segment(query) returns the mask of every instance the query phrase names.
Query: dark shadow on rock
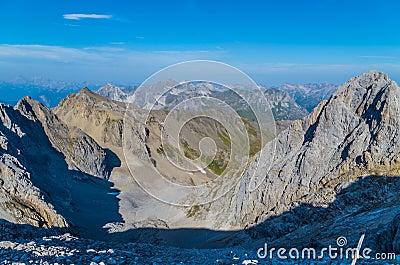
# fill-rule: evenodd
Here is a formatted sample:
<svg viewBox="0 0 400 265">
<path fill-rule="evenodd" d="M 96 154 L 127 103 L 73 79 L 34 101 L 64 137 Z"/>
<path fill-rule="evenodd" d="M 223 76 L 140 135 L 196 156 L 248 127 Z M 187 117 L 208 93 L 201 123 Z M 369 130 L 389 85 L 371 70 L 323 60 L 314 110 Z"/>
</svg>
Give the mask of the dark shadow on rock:
<svg viewBox="0 0 400 265">
<path fill-rule="evenodd" d="M 248 229 L 235 231 L 218 231 L 207 229 L 184 228 L 177 229 L 140 228 L 122 232 L 99 236 L 88 234 L 85 227 L 78 229 L 72 229 L 77 235 L 93 239 L 124 243 L 129 242 L 149 243 L 157 245 L 172 246 L 184 248 L 224 248 L 238 246 L 256 250 L 266 243 L 271 247 L 299 248 L 306 247 L 312 247 L 319 249 L 331 245 L 336 246 L 336 239 L 341 236 L 345 236 L 348 240 L 348 247 L 355 247 L 361 235 L 365 233 L 365 240 L 363 246 L 370 248 L 375 252 L 380 251 L 393 251 L 399 253 L 399 231 L 400 223 L 399 219 L 400 205 L 400 177 L 369 176 L 358 179 L 355 183 L 349 183 L 339 191 L 335 201 L 324 207 L 318 207 L 308 204 L 302 204 L 278 216 L 271 217 L 262 223 Z M 101 216 L 116 215 L 118 209 L 98 207 L 94 216 L 101 219 L 97 224 L 105 222 Z M 87 178 L 86 182 L 91 185 L 95 183 L 92 178 Z M 89 209 L 90 200 L 87 205 L 83 205 L 80 209 Z M 77 217 L 84 218 L 84 213 L 77 213 Z M 34 230 L 44 232 L 39 228 L 30 228 Z M 28 236 L 34 237 L 35 233 L 31 232 Z M 55 230 L 49 230 L 49 233 L 61 231 Z M 88 186 L 84 185 L 81 192 Z M 76 199 L 71 200 L 76 203 Z M 94 197 L 85 197 L 91 199 Z"/>
<path fill-rule="evenodd" d="M 21 138 L 2 124 L 0 124 L 0 129 L 14 146 L 20 150 L 20 154 L 12 154 L 21 160 L 31 174 L 31 180 L 34 186 L 38 187 L 41 191 L 46 201 L 54 205 L 56 211 L 65 218 L 72 230 L 81 236 L 96 239 L 106 239 L 108 234 L 107 230 L 103 226 L 108 223 L 113 222 L 121 222 L 122 218 L 119 212 L 119 201 L 114 194 L 117 192 L 113 187 L 113 183 L 97 177 L 74 170 L 69 169 L 63 154 L 54 148 L 48 138 L 41 123 L 32 121 L 17 111 L 15 111 L 11 108 L 6 108 L 7 114 L 12 117 L 13 121 L 21 127 L 21 129 L 25 134 Z M 120 161 L 116 159 L 117 156 L 109 150 L 106 150 L 107 156 L 107 162 L 111 173 L 113 167 L 120 165 Z"/>
<path fill-rule="evenodd" d="M 360 236 L 365 233 L 367 240 L 372 238 L 378 226 L 388 224 L 395 216 L 400 208 L 400 178 L 396 177 L 372 176 L 360 178 L 354 183 L 348 183 L 348 187 L 341 189 L 337 195 L 335 201 L 324 207 L 316 207 L 310 204 L 302 204 L 279 216 L 275 216 L 268 219 L 264 222 L 246 231 L 254 240 L 262 239 L 268 242 L 275 243 L 282 243 L 287 242 L 288 245 L 302 246 L 306 246 L 310 244 L 325 244 L 341 236 L 345 236 L 352 239 L 353 243 L 357 243 Z"/>
<path fill-rule="evenodd" d="M 355 183 L 350 183 L 339 191 L 335 201 L 326 206 L 320 207 L 309 204 L 302 204 L 278 216 L 271 217 L 256 226 L 244 230 L 234 231 L 217 231 L 206 229 L 194 229 L 190 228 L 174 229 L 140 228 L 110 235 L 112 241 L 149 243 L 161 245 L 189 248 L 219 248 L 237 246 L 248 247 L 255 250 L 267 243 L 271 246 L 282 247 L 315 247 L 320 248 L 327 247 L 331 244 L 335 246 L 337 237 L 344 236 L 348 239 L 349 245 L 355 247 L 361 235 L 365 234 L 365 246 L 377 251 L 388 251 L 384 244 L 393 246 L 392 242 L 383 243 L 379 241 L 376 235 L 390 225 L 400 211 L 400 177 L 369 176 L 358 179 Z M 385 236 L 390 239 L 394 236 Z"/>
<path fill-rule="evenodd" d="M 0 236 L 0 241 L 7 241 L 24 242 L 28 241 L 32 239 L 46 237 L 59 235 L 71 232 L 70 228 L 59 228 L 55 227 L 49 228 L 40 228 L 33 226 L 25 224 L 15 224 L 5 220 L 0 219 L 0 229 L 2 229 Z"/>
<path fill-rule="evenodd" d="M 104 149 L 106 153 L 106 164 L 107 172 L 108 176 L 110 176 L 113 169 L 121 166 L 121 161 L 117 155 L 109 149 Z"/>
<path fill-rule="evenodd" d="M 123 232 L 110 234 L 109 239 L 110 241 L 123 242 L 128 242 L 145 243 L 157 245 L 184 248 L 197 248 L 201 249 L 214 248 L 223 248 L 233 246 L 239 246 L 241 242 L 240 239 L 244 237 L 243 231 L 219 231 L 202 228 L 185 228 L 171 229 L 149 228 L 136 228 L 138 229 L 133 229 Z"/>
</svg>

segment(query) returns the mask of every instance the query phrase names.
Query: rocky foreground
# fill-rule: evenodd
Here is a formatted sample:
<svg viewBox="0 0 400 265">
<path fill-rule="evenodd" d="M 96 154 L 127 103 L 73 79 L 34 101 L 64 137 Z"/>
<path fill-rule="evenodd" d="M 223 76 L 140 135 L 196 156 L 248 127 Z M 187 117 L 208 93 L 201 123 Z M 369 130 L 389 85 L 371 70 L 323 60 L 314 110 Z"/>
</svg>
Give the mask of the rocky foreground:
<svg viewBox="0 0 400 265">
<path fill-rule="evenodd" d="M 134 243 L 123 244 L 116 242 L 103 242 L 79 238 L 67 233 L 62 229 L 40 229 L 25 225 L 17 225 L 0 220 L 0 264 L 88 264 L 92 265 L 119 264 L 213 264 L 281 264 L 351 264 L 351 260 L 346 259 L 338 260 L 332 260 L 327 257 L 321 260 L 283 260 L 276 258 L 272 259 L 260 259 L 257 254 L 257 250 L 242 248 L 206 249 L 184 249 Z M 358 261 L 357 264 L 400 264 L 400 254 L 396 260 L 366 260 Z"/>
<path fill-rule="evenodd" d="M 247 264 L 256 264 L 256 261 L 252 262 L 250 255 L 254 258 L 255 253 L 251 253 L 243 249 L 236 249 L 234 252 L 229 249 L 202 250 L 184 249 L 157 246 L 146 244 L 138 244 L 134 243 L 124 244 L 109 242 L 103 242 L 77 238 L 68 233 L 62 234 L 63 230 L 55 230 L 37 229 L 30 226 L 19 226 L 6 222 L 0 222 L 0 264 L 89 264 L 93 265 L 112 264 L 241 264 L 244 262 Z"/>
</svg>

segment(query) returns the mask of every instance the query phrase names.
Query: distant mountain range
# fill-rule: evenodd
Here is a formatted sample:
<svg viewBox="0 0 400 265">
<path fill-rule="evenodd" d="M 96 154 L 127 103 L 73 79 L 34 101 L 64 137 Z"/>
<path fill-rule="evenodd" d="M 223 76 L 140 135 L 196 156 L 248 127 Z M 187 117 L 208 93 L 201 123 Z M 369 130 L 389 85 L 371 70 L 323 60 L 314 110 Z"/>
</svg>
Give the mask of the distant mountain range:
<svg viewBox="0 0 400 265">
<path fill-rule="evenodd" d="M 271 105 L 271 108 L 276 121 L 285 120 L 295 120 L 300 119 L 307 115 L 308 111 L 304 107 L 297 103 L 295 99 L 288 93 L 284 91 L 276 89 L 270 88 L 266 88 L 262 87 L 263 90 L 268 101 Z"/>
<path fill-rule="evenodd" d="M 318 84 L 285 84 L 278 88 L 279 90 L 287 92 L 290 96 L 294 98 L 297 103 L 304 108 L 310 113 L 322 100 L 327 100 L 336 90 L 338 86 L 330 83 L 320 83 Z"/>
<path fill-rule="evenodd" d="M 57 106 L 59 102 L 69 94 L 78 92 L 83 87 L 88 87 L 100 95 L 117 101 L 126 102 L 128 97 L 132 95 L 137 87 L 137 85 L 117 85 L 109 83 L 103 86 L 97 83 L 81 82 L 70 82 L 58 81 L 42 78 L 34 78 L 30 79 L 20 77 L 7 81 L 0 81 L 0 101 L 6 104 L 15 105 L 19 99 L 28 95 L 42 103 L 48 107 L 53 107 Z M 293 120 L 301 118 L 313 109 L 321 101 L 329 98 L 337 86 L 329 83 L 322 83 L 320 84 L 285 84 L 278 88 L 268 88 L 262 85 L 259 85 L 265 92 L 266 97 L 270 102 L 276 120 Z M 194 95 L 203 95 L 209 93 L 213 93 L 217 91 L 215 87 L 211 89 L 206 87 L 201 88 L 198 86 L 193 88 L 191 93 Z M 163 83 L 169 86 L 176 85 L 176 81 L 168 80 Z M 173 93 L 168 97 L 172 101 Z M 186 97 L 192 96 L 186 92 Z"/>
<path fill-rule="evenodd" d="M 327 100 L 333 93 L 336 89 L 337 85 L 326 83 L 315 84 L 285 84 L 278 88 L 270 88 L 259 84 L 264 93 L 271 106 L 276 121 L 287 120 L 292 120 L 301 119 L 310 112 L 323 100 Z M 175 87 L 157 101 L 156 108 L 171 108 L 183 100 L 200 96 L 208 96 L 218 98 L 223 98 L 237 107 L 240 103 L 232 93 L 218 86 L 199 82 L 182 85 L 178 85 L 174 80 L 166 80 L 157 86 L 164 87 Z M 98 94 L 116 101 L 127 102 L 130 96 L 134 93 L 134 89 L 128 89 L 111 84 L 107 84 L 96 91 Z"/>
<path fill-rule="evenodd" d="M 7 81 L 0 81 L 0 102 L 12 105 L 15 105 L 19 100 L 27 95 L 49 107 L 54 107 L 58 105 L 61 100 L 65 98 L 68 94 L 75 93 L 84 87 L 89 87 L 94 90 L 101 89 L 106 93 L 108 87 L 114 85 L 108 84 L 102 86 L 101 84 L 89 82 L 78 82 L 56 81 L 49 79 L 39 77 L 30 79 L 22 77 L 18 77 Z M 119 86 L 118 88 L 125 92 L 133 91 L 136 86 L 125 85 L 127 86 Z"/>
<path fill-rule="evenodd" d="M 38 100 L 48 107 L 54 107 L 64 98 L 69 94 L 77 92 L 83 87 L 99 87 L 98 85 L 86 82 L 70 82 L 58 81 L 42 78 L 35 78 L 29 79 L 21 77 L 20 77 L 7 81 L 0 81 L 0 102 L 14 105 L 18 100 L 28 95 L 37 100 Z"/>
<path fill-rule="evenodd" d="M 166 94 L 159 98 L 156 102 L 154 98 L 155 105 L 148 106 L 148 108 L 163 109 L 171 109 L 183 101 L 193 98 L 203 96 L 220 99 L 226 102 L 246 118 L 250 118 L 245 115 L 250 111 L 247 108 L 247 103 L 231 90 L 221 86 L 207 82 L 194 82 L 179 84 L 173 80 L 167 80 L 156 85 L 160 87 L 172 87 Z M 260 86 L 271 107 L 275 120 L 279 121 L 284 120 L 293 120 L 300 119 L 309 113 L 308 111 L 297 103 L 286 91 Z M 134 90 L 129 90 L 110 84 L 108 84 L 95 91 L 100 95 L 116 101 L 125 102 L 129 102 L 129 97 L 133 94 Z"/>
</svg>

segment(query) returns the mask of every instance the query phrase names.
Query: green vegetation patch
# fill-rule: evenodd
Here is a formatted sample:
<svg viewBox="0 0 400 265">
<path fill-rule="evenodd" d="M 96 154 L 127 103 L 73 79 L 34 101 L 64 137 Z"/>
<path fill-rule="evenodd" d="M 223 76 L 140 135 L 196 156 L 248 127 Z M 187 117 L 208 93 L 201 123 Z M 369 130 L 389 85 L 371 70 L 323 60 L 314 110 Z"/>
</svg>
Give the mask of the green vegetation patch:
<svg viewBox="0 0 400 265">
<path fill-rule="evenodd" d="M 190 158 L 188 159 L 194 160 L 200 157 L 200 152 L 197 150 L 191 148 L 186 140 L 182 139 L 180 141 L 184 149 L 184 153 L 185 157 Z"/>
<path fill-rule="evenodd" d="M 187 217 L 194 217 L 199 214 L 200 210 L 200 206 L 199 205 L 195 205 L 191 207 L 187 213 Z"/>
</svg>

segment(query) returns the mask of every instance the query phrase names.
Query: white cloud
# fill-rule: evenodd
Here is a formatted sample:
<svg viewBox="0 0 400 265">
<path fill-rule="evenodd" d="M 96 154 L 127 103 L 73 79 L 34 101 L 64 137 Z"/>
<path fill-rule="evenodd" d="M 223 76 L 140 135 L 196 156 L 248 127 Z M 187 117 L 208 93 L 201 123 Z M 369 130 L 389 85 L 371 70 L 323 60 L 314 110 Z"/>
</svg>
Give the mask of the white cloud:
<svg viewBox="0 0 400 265">
<path fill-rule="evenodd" d="M 139 50 L 133 49 L 128 46 L 117 46 L 118 42 L 104 46 L 97 46 L 77 48 L 70 47 L 43 45 L 14 45 L 0 44 L 0 65 L 3 70 L 0 74 L 0 79 L 8 74 L 10 78 L 17 75 L 34 76 L 39 75 L 55 79 L 96 80 L 103 79 L 122 81 L 131 80 L 138 81 L 143 80 L 155 72 L 172 64 L 188 60 L 207 59 L 226 62 L 244 71 L 259 82 L 267 84 L 279 84 L 288 82 L 299 83 L 326 81 L 337 83 L 342 83 L 352 76 L 371 69 L 387 72 L 391 77 L 400 80 L 400 64 L 396 62 L 390 63 L 381 63 L 373 62 L 369 63 L 361 62 L 349 64 L 341 63 L 334 64 L 330 63 L 303 63 L 296 61 L 277 61 L 272 63 L 262 62 L 251 62 L 251 58 L 246 61 L 235 58 L 235 54 L 227 50 Z"/>
<path fill-rule="evenodd" d="M 37 45 L 16 45 L 0 44 L 0 59 L 5 59 L 9 60 L 18 58 L 31 59 L 48 60 L 60 62 L 106 62 L 119 64 L 128 61 L 141 63 L 145 62 L 150 63 L 158 62 L 161 64 L 165 64 L 174 63 L 179 61 L 208 58 L 209 59 L 218 59 L 226 53 L 219 51 L 195 50 L 177 51 L 179 50 L 163 50 L 141 51 L 125 48 L 121 48 L 113 46 L 96 46 L 81 48 L 74 48 L 59 46 Z"/>
<path fill-rule="evenodd" d="M 73 20 L 79 20 L 87 18 L 92 19 L 111 19 L 112 17 L 112 15 L 98 14 L 65 14 L 63 15 L 64 19 Z"/>
<path fill-rule="evenodd" d="M 76 78 L 73 80 L 98 80 L 102 78 L 121 81 L 132 80 L 138 81 L 146 78 L 155 72 L 169 65 L 187 60 L 202 59 L 220 60 L 226 55 L 220 51 L 189 50 L 187 51 L 167 50 L 161 51 L 143 51 L 126 48 L 122 49 L 114 46 L 75 48 L 58 46 L 36 45 L 14 45 L 0 44 L 0 65 L 9 72 L 10 77 L 17 75 L 32 76 L 39 75 L 55 79 Z M 0 73 L 0 78 L 6 74 L 4 71 Z"/>
<path fill-rule="evenodd" d="M 18 59 L 23 59 L 28 60 L 32 59 L 43 60 L 47 60 L 57 62 L 68 63 L 74 61 L 83 61 L 91 59 L 98 59 L 102 57 L 96 54 L 91 54 L 79 49 L 63 47 L 61 46 L 32 45 L 14 45 L 0 44 L 0 58 L 9 58 L 9 60 Z"/>
</svg>

